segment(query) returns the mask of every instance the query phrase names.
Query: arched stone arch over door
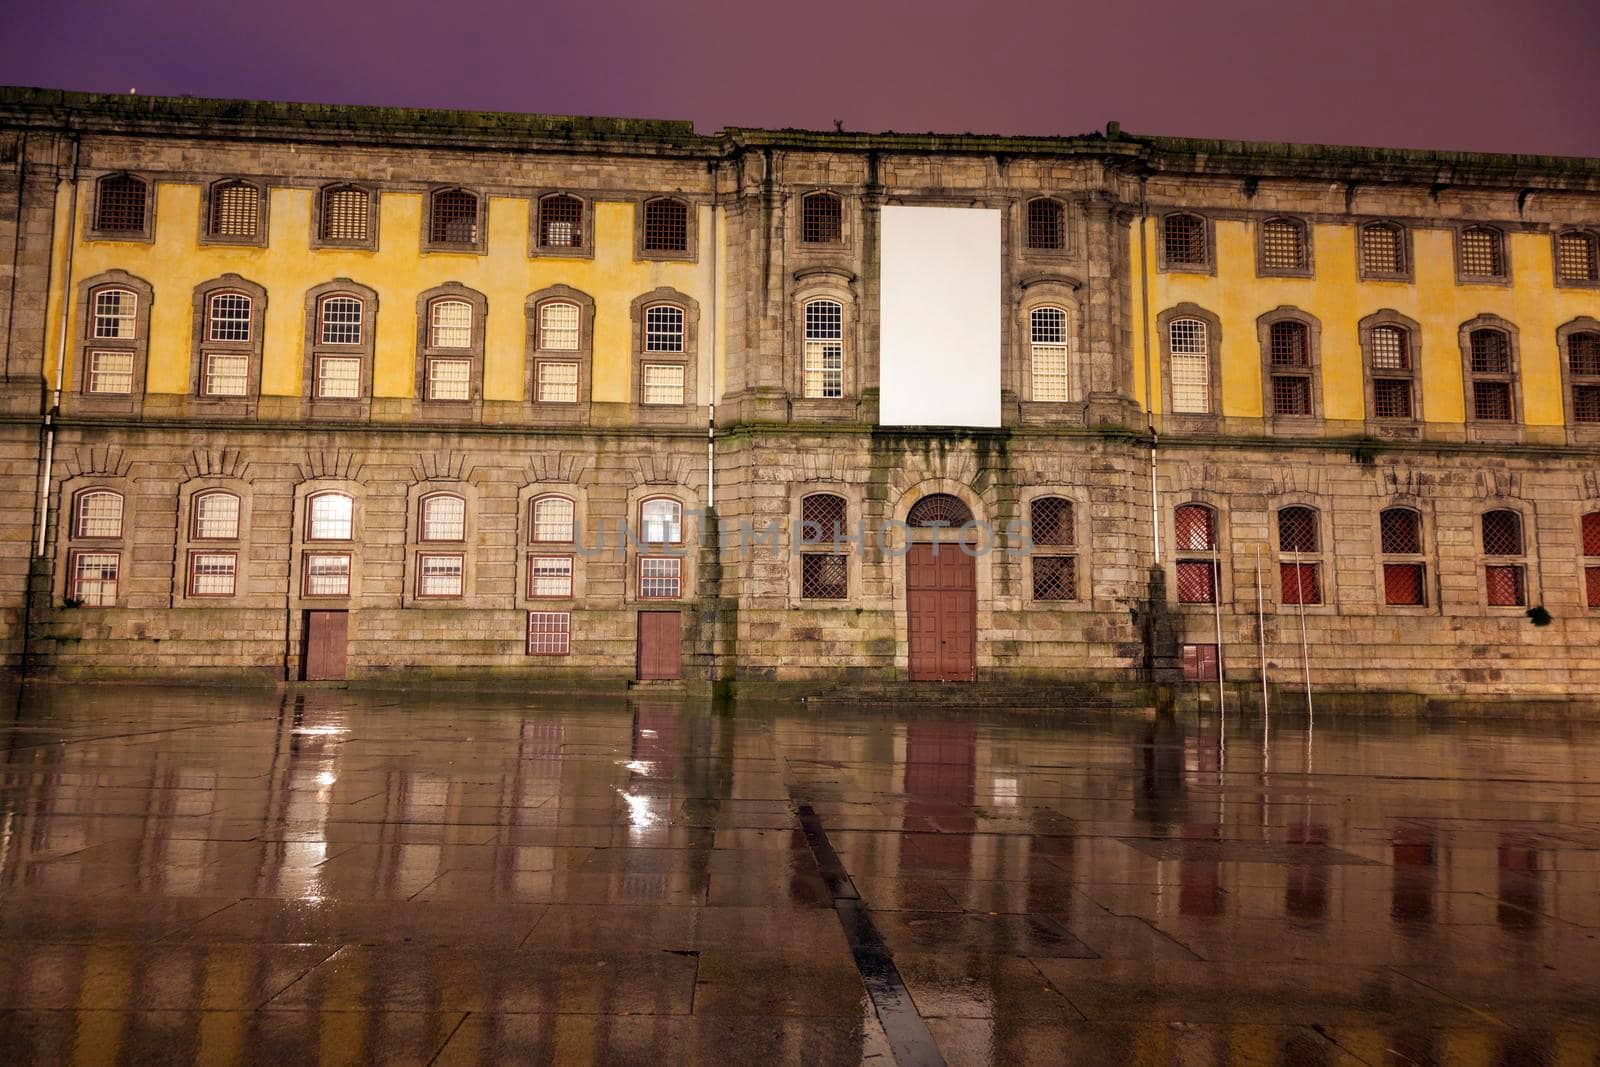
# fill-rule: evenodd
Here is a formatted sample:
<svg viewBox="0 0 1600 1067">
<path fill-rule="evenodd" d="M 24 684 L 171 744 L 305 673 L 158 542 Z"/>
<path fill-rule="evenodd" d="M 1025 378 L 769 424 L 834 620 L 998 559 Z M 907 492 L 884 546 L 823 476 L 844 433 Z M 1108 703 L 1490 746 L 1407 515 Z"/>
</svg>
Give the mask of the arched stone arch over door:
<svg viewBox="0 0 1600 1067">
<path fill-rule="evenodd" d="M 910 679 L 921 681 L 976 681 L 979 584 L 978 551 L 991 547 L 977 528 L 977 513 L 963 496 L 925 486 L 921 492 L 908 493 L 905 499 L 905 581 L 907 670 Z"/>
</svg>

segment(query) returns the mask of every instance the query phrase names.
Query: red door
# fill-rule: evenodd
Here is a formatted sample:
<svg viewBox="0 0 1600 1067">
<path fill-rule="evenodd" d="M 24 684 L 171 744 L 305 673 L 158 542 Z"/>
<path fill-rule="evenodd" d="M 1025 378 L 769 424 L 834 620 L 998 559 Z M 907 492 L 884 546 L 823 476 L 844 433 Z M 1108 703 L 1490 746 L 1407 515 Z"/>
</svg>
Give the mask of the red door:
<svg viewBox="0 0 1600 1067">
<path fill-rule="evenodd" d="M 348 611 L 306 611 L 304 621 L 304 636 L 302 652 L 302 678 L 309 681 L 328 680 L 341 680 L 346 678 Z"/>
<path fill-rule="evenodd" d="M 953 544 L 941 545 L 913 545 L 907 557 L 908 587 L 909 674 L 912 680 L 975 681 L 976 619 L 975 559 Z"/>
<path fill-rule="evenodd" d="M 639 680 L 673 680 L 681 677 L 681 613 L 677 611 L 641 611 L 638 618 L 637 670 Z"/>
</svg>

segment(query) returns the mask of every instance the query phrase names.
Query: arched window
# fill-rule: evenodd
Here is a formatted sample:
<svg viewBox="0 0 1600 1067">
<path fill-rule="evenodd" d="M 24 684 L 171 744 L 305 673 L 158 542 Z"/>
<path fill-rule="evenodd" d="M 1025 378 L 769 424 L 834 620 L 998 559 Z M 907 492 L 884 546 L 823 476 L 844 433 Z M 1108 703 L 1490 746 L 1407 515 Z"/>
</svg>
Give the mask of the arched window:
<svg viewBox="0 0 1600 1067">
<path fill-rule="evenodd" d="M 844 497 L 830 493 L 814 493 L 803 497 L 801 504 L 801 543 L 803 547 L 801 559 L 801 597 L 808 599 L 839 600 L 848 597 L 848 554 L 836 551 L 845 533 L 847 509 Z"/>
<path fill-rule="evenodd" d="M 95 221 L 95 230 L 107 233 L 125 233 L 142 234 L 147 230 L 148 194 L 149 187 L 146 182 L 130 174 L 113 174 L 100 179 L 97 186 Z"/>
<path fill-rule="evenodd" d="M 136 338 L 137 316 L 137 295 L 130 290 L 114 287 L 107 287 L 94 291 L 92 337 L 96 339 L 132 340 Z"/>
<path fill-rule="evenodd" d="M 1600 252 L 1597 248 L 1597 239 L 1595 233 L 1579 230 L 1563 231 L 1557 238 L 1556 271 L 1558 280 L 1568 282 L 1592 282 L 1600 280 Z"/>
<path fill-rule="evenodd" d="M 1163 247 L 1165 264 L 1169 267 L 1210 267 L 1209 245 L 1206 220 L 1198 216 L 1186 212 L 1167 215 L 1163 221 Z"/>
<path fill-rule="evenodd" d="M 447 348 L 466 349 L 471 347 L 474 327 L 471 305 L 464 301 L 452 299 L 434 300 L 429 308 L 430 330 L 429 345 L 434 348 Z"/>
<path fill-rule="evenodd" d="M 684 349 L 684 310 L 672 305 L 658 304 L 647 308 L 645 313 L 646 331 L 646 352 L 682 353 Z"/>
<path fill-rule="evenodd" d="M 1512 352 L 1509 336 L 1502 330 L 1490 328 L 1473 329 L 1469 335 L 1469 359 L 1471 406 L 1473 416 L 1476 420 L 1505 422 L 1514 421 Z"/>
<path fill-rule="evenodd" d="M 1586 605 L 1591 608 L 1600 608 L 1600 511 L 1585 514 L 1581 519 L 1582 552 L 1584 565 Z"/>
<path fill-rule="evenodd" d="M 1521 514 L 1511 509 L 1496 509 L 1482 515 L 1482 550 L 1485 557 L 1485 582 L 1487 603 L 1491 606 L 1523 606 L 1526 600 L 1525 567 L 1523 561 L 1525 546 Z"/>
<path fill-rule="evenodd" d="M 435 493 L 422 498 L 420 510 L 421 516 L 419 540 L 429 542 L 459 542 L 465 540 L 465 500 L 460 496 L 449 493 Z"/>
<path fill-rule="evenodd" d="M 371 236 L 372 196 L 367 190 L 350 184 L 325 189 L 322 193 L 318 234 L 324 243 L 359 245 L 370 243 Z"/>
<path fill-rule="evenodd" d="M 1282 604 L 1322 604 L 1322 591 L 1318 514 L 1315 509 L 1303 506 L 1289 506 L 1279 510 L 1277 515 L 1281 597 Z M 1315 557 L 1308 561 L 1305 556 Z"/>
<path fill-rule="evenodd" d="M 209 296 L 206 337 L 208 341 L 239 342 L 250 342 L 252 332 L 252 302 L 250 296 L 237 292 L 220 292 Z"/>
<path fill-rule="evenodd" d="M 643 206 L 644 220 L 643 247 L 645 251 L 668 252 L 683 252 L 688 250 L 688 206 L 684 201 L 668 198 L 648 200 Z"/>
<path fill-rule="evenodd" d="M 479 198 L 463 188 L 436 190 L 430 197 L 430 217 L 429 230 L 430 242 L 437 245 L 474 246 L 479 242 Z"/>
<path fill-rule="evenodd" d="M 104 488 L 89 488 L 72 496 L 68 528 L 67 579 L 65 594 L 69 599 L 85 606 L 113 606 L 117 603 L 120 583 L 121 540 L 124 532 L 124 498 L 120 493 Z"/>
<path fill-rule="evenodd" d="M 811 300 L 804 305 L 805 329 L 805 370 L 804 395 L 809 398 L 838 398 L 843 396 L 843 367 L 844 357 L 842 304 L 833 300 Z"/>
<path fill-rule="evenodd" d="M 1385 603 L 1392 606 L 1419 606 L 1426 603 L 1425 578 L 1420 514 L 1411 508 L 1393 507 L 1380 511 L 1380 544 Z"/>
<path fill-rule="evenodd" d="M 1460 230 L 1458 241 L 1458 271 L 1463 277 L 1472 278 L 1499 279 L 1505 276 L 1505 260 L 1502 234 L 1497 230 L 1489 227 L 1475 226 Z"/>
<path fill-rule="evenodd" d="M 1030 355 L 1032 379 L 1032 399 L 1039 402 L 1064 402 L 1076 399 L 1073 379 L 1070 370 L 1070 350 L 1067 312 L 1062 307 L 1036 307 L 1030 314 Z"/>
<path fill-rule="evenodd" d="M 923 497 L 910 508 L 906 521 L 910 528 L 959 527 L 973 520 L 970 508 L 956 496 L 942 493 L 934 493 Z"/>
<path fill-rule="evenodd" d="M 681 356 L 685 354 L 685 316 L 683 308 L 667 304 L 655 304 L 644 310 L 644 348 L 646 354 Z M 644 362 L 641 368 L 642 381 L 641 402 L 647 405 L 682 405 L 686 399 L 687 367 L 681 362 Z"/>
<path fill-rule="evenodd" d="M 1310 343 L 1309 330 L 1303 322 L 1288 320 L 1272 322 L 1269 329 L 1268 361 L 1270 369 L 1272 414 L 1276 416 L 1309 416 L 1313 414 L 1313 384 L 1311 374 Z"/>
<path fill-rule="evenodd" d="M 802 219 L 801 236 L 802 242 L 810 244 L 837 244 L 842 242 L 842 202 L 838 196 L 823 191 L 806 195 L 802 201 Z"/>
<path fill-rule="evenodd" d="M 311 496 L 308 502 L 306 534 L 307 541 L 350 541 L 353 537 L 353 498 L 343 493 L 335 492 L 324 492 Z"/>
<path fill-rule="evenodd" d="M 235 274 L 227 274 L 196 287 L 194 306 L 199 347 L 191 364 L 191 386 L 198 397 L 221 401 L 250 399 L 258 392 L 262 351 L 262 319 L 266 301 L 266 290 Z"/>
<path fill-rule="evenodd" d="M 1307 269 L 1308 261 L 1305 227 L 1299 221 L 1286 218 L 1272 218 L 1262 224 L 1260 242 L 1260 259 L 1263 272 L 1301 272 Z"/>
<path fill-rule="evenodd" d="M 1383 277 L 1395 277 L 1407 275 L 1408 269 L 1404 232 L 1397 224 L 1385 222 L 1367 224 L 1360 230 L 1360 243 L 1361 269 L 1364 275 Z"/>
<path fill-rule="evenodd" d="M 235 180 L 219 183 L 212 188 L 209 221 L 209 234 L 214 237 L 254 239 L 258 235 L 261 194 L 257 187 L 247 182 Z"/>
<path fill-rule="evenodd" d="M 1600 423 L 1600 331 L 1579 331 L 1565 334 L 1566 355 L 1572 399 L 1571 405 L 1573 421 L 1585 423 Z"/>
<path fill-rule="evenodd" d="M 320 318 L 319 343 L 331 345 L 360 345 L 363 339 L 363 303 L 359 298 L 345 294 L 336 294 L 323 297 L 320 303 Z"/>
<path fill-rule="evenodd" d="M 537 347 L 546 351 L 578 351 L 580 347 L 580 308 L 575 304 L 562 301 L 551 301 L 540 305 Z"/>
<path fill-rule="evenodd" d="M 236 540 L 239 536 L 241 498 L 230 492 L 219 489 L 196 494 L 193 499 L 192 511 L 191 540 Z"/>
<path fill-rule="evenodd" d="M 1076 552 L 1075 512 L 1071 500 L 1055 496 L 1042 496 L 1034 499 L 1029 506 L 1030 538 L 1033 544 L 1032 561 L 1032 599 L 1040 601 L 1068 601 L 1076 599 Z"/>
<path fill-rule="evenodd" d="M 545 248 L 578 248 L 583 246 L 583 202 L 576 197 L 564 194 L 553 194 L 541 198 L 538 207 L 538 245 Z"/>
<path fill-rule="evenodd" d="M 124 500 L 121 494 L 108 490 L 88 490 L 78 494 L 75 504 L 73 537 L 89 539 L 113 539 L 122 537 Z"/>
<path fill-rule="evenodd" d="M 84 379 L 84 392 L 97 395 L 128 395 L 133 392 L 136 362 L 139 357 L 139 311 L 137 294 L 129 289 L 113 286 L 92 290 L 90 319 L 88 332 L 92 346 L 85 350 L 86 373 Z"/>
<path fill-rule="evenodd" d="M 1059 250 L 1064 247 L 1065 235 L 1064 208 L 1060 202 L 1050 198 L 1042 197 L 1028 201 L 1026 212 L 1026 247 L 1035 250 Z"/>
<path fill-rule="evenodd" d="M 318 345 L 343 346 L 357 346 L 363 343 L 363 302 L 354 296 L 339 294 L 324 297 L 319 301 L 317 335 Z M 323 399 L 351 399 L 361 397 L 362 358 L 358 355 L 326 355 L 318 353 L 316 359 L 315 397 Z"/>
<path fill-rule="evenodd" d="M 1179 506 L 1174 511 L 1174 528 L 1176 561 L 1177 597 L 1179 603 L 1211 604 L 1216 600 L 1219 572 L 1219 564 L 1216 554 L 1215 513 L 1208 505 L 1191 503 Z"/>
<path fill-rule="evenodd" d="M 571 543 L 575 538 L 575 503 L 567 497 L 556 495 L 546 495 L 534 499 L 531 504 L 530 541 L 537 543 Z"/>
<path fill-rule="evenodd" d="M 679 544 L 683 542 L 682 518 L 682 507 L 680 502 L 673 498 L 658 497 L 644 500 L 641 506 L 641 541 L 646 544 Z"/>
<path fill-rule="evenodd" d="M 1376 419 L 1410 419 L 1414 417 L 1413 392 L 1415 372 L 1412 356 L 1410 331 L 1396 325 L 1378 325 L 1371 330 L 1369 360 L 1373 378 L 1373 414 Z"/>
<path fill-rule="evenodd" d="M 1205 322 L 1191 317 L 1172 320 L 1169 326 L 1171 377 L 1171 388 L 1174 412 L 1205 414 L 1211 411 L 1211 375 L 1208 330 Z"/>
</svg>

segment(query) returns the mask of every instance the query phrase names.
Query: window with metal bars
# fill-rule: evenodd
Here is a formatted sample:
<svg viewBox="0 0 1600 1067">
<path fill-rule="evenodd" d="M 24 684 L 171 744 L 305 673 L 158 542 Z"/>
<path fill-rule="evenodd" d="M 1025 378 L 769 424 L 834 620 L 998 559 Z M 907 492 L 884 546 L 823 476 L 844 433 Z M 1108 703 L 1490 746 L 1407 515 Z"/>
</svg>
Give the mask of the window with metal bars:
<svg viewBox="0 0 1600 1067">
<path fill-rule="evenodd" d="M 806 195 L 802 200 L 802 216 L 801 239 L 805 244 L 837 244 L 842 242 L 842 199 L 830 193 L 818 192 Z"/>
<path fill-rule="evenodd" d="M 1372 351 L 1371 360 L 1374 369 L 1384 371 L 1411 371 L 1409 334 L 1404 328 L 1384 325 L 1375 327 L 1372 331 L 1371 338 Z"/>
<path fill-rule="evenodd" d="M 1419 606 L 1425 604 L 1424 572 L 1420 515 L 1411 508 L 1397 507 L 1380 511 L 1380 548 L 1383 556 L 1382 569 L 1385 603 L 1392 606 Z"/>
<path fill-rule="evenodd" d="M 1049 198 L 1039 198 L 1028 201 L 1026 219 L 1026 248 L 1037 250 L 1062 250 L 1065 242 L 1064 208 L 1060 202 Z"/>
<path fill-rule="evenodd" d="M 529 611 L 528 619 L 527 654 L 532 655 L 570 655 L 571 613 L 565 612 Z"/>
<path fill-rule="evenodd" d="M 303 571 L 303 594 L 308 597 L 340 597 L 350 595 L 351 557 L 349 553 L 308 553 L 304 556 Z"/>
<path fill-rule="evenodd" d="M 643 247 L 645 251 L 684 252 L 688 250 L 688 205 L 680 200 L 665 198 L 647 201 L 644 205 L 644 224 Z"/>
<path fill-rule="evenodd" d="M 1184 604 L 1212 604 L 1216 601 L 1217 575 L 1218 566 L 1215 561 L 1182 559 L 1176 562 L 1177 593 L 1178 602 Z"/>
<path fill-rule="evenodd" d="M 1280 562 L 1280 602 L 1286 605 L 1318 605 L 1323 602 L 1321 585 L 1320 564 L 1316 562 Z"/>
<path fill-rule="evenodd" d="M 1280 602 L 1284 604 L 1322 604 L 1321 559 L 1303 560 L 1302 555 L 1320 555 L 1320 536 L 1318 528 L 1318 513 L 1312 508 L 1296 505 L 1279 509 L 1277 517 L 1280 564 Z"/>
<path fill-rule="evenodd" d="M 1274 368 L 1302 368 L 1309 365 L 1309 344 L 1307 328 L 1304 323 L 1289 321 L 1271 323 L 1269 334 L 1270 361 Z"/>
<path fill-rule="evenodd" d="M 1174 510 L 1175 551 L 1181 556 L 1198 553 L 1207 554 L 1203 559 L 1179 558 L 1176 565 L 1178 603 L 1214 604 L 1217 593 L 1220 563 L 1216 558 L 1215 511 L 1204 504 L 1184 504 Z"/>
<path fill-rule="evenodd" d="M 1030 505 L 1030 526 L 1031 540 L 1035 546 L 1070 547 L 1075 546 L 1074 508 L 1071 500 L 1053 496 L 1035 498 Z"/>
<path fill-rule="evenodd" d="M 1280 375 L 1274 374 L 1271 381 L 1274 414 L 1280 416 L 1312 416 L 1312 392 L 1310 379 L 1300 375 Z"/>
<path fill-rule="evenodd" d="M 1510 374 L 1510 355 L 1509 340 L 1502 331 L 1491 329 L 1478 329 L 1470 333 L 1471 365 L 1473 374 Z"/>
<path fill-rule="evenodd" d="M 1269 362 L 1274 372 L 1271 377 L 1272 406 L 1274 415 L 1308 416 L 1313 414 L 1313 396 L 1312 381 L 1308 374 L 1282 373 L 1310 369 L 1309 330 L 1304 323 L 1293 321 L 1279 321 L 1271 324 L 1268 333 Z"/>
<path fill-rule="evenodd" d="M 935 493 L 920 498 L 909 510 L 906 521 L 909 528 L 927 528 L 938 526 L 958 528 L 973 519 L 972 513 L 964 502 L 951 494 Z"/>
<path fill-rule="evenodd" d="M 1063 402 L 1075 399 L 1069 360 L 1068 316 L 1065 309 L 1057 307 L 1039 307 L 1030 312 L 1031 361 L 1033 400 L 1039 402 Z"/>
<path fill-rule="evenodd" d="M 100 339 L 132 340 L 136 338 L 137 328 L 137 295 L 129 290 L 118 288 L 103 288 L 94 293 L 92 338 Z"/>
<path fill-rule="evenodd" d="M 477 195 L 462 189 L 436 190 L 430 198 L 430 215 L 429 230 L 430 242 L 437 245 L 474 246 L 479 242 L 479 200 Z"/>
<path fill-rule="evenodd" d="M 73 536 L 77 538 L 94 539 L 113 539 L 122 537 L 124 500 L 121 494 L 108 490 L 87 490 L 78 494 L 75 502 Z"/>
<path fill-rule="evenodd" d="M 1481 518 L 1482 550 L 1488 561 L 1485 565 L 1486 602 L 1492 606 L 1523 606 L 1525 602 L 1524 567 L 1521 561 L 1526 549 L 1522 517 L 1518 512 L 1508 509 L 1497 509 L 1483 513 Z"/>
<path fill-rule="evenodd" d="M 230 597 L 235 594 L 237 571 L 237 552 L 190 552 L 189 557 L 187 595 L 194 597 Z"/>
<path fill-rule="evenodd" d="M 1167 215 L 1163 221 L 1163 245 L 1165 262 L 1170 267 L 1209 267 L 1209 246 L 1206 221 L 1198 216 L 1185 213 Z"/>
<path fill-rule="evenodd" d="M 1380 535 L 1382 552 L 1386 555 L 1416 555 L 1421 553 L 1420 515 L 1410 508 L 1389 508 L 1380 512 Z"/>
<path fill-rule="evenodd" d="M 212 190 L 209 233 L 212 237 L 225 237 L 254 239 L 258 233 L 261 196 L 258 188 L 244 181 L 228 181 L 214 186 Z"/>
<path fill-rule="evenodd" d="M 1480 421 L 1514 422 L 1512 378 L 1513 364 L 1510 338 L 1503 330 L 1490 328 L 1473 329 L 1469 335 L 1469 366 L 1473 418 Z"/>
<path fill-rule="evenodd" d="M 208 313 L 207 339 L 212 342 L 249 342 L 251 338 L 253 303 L 250 297 L 242 293 L 225 292 L 213 294 L 208 300 Z"/>
<path fill-rule="evenodd" d="M 1600 332 L 1579 331 L 1566 334 L 1564 342 L 1570 387 L 1572 391 L 1572 417 L 1574 422 L 1589 423 L 1600 422 Z"/>
<path fill-rule="evenodd" d="M 371 193 L 355 186 L 340 186 L 323 190 L 321 216 L 319 223 L 319 234 L 321 241 L 329 243 L 366 243 L 369 239 Z"/>
<path fill-rule="evenodd" d="M 330 345 L 358 345 L 362 343 L 363 303 L 359 298 L 343 294 L 326 296 L 320 301 L 320 343 Z"/>
<path fill-rule="evenodd" d="M 573 594 L 573 556 L 530 556 L 528 567 L 529 597 L 534 599 L 551 598 L 570 598 Z"/>
<path fill-rule="evenodd" d="M 1459 273 L 1465 277 L 1482 278 L 1502 278 L 1505 273 L 1503 236 L 1499 231 L 1485 227 L 1470 227 L 1459 232 Z"/>
<path fill-rule="evenodd" d="M 1372 223 L 1363 227 L 1360 232 L 1360 253 L 1363 272 L 1370 275 L 1385 276 L 1400 276 L 1407 273 L 1404 233 L 1399 226 L 1391 223 Z"/>
<path fill-rule="evenodd" d="M 1034 550 L 1032 571 L 1034 600 L 1076 600 L 1076 556 L 1063 552 L 1076 545 L 1075 516 L 1073 502 L 1063 497 L 1045 496 L 1033 499 L 1029 507 L 1030 537 Z"/>
<path fill-rule="evenodd" d="M 1522 518 L 1516 511 L 1500 509 L 1487 512 L 1482 516 L 1483 550 L 1485 555 L 1496 556 L 1522 556 L 1524 549 Z"/>
<path fill-rule="evenodd" d="M 1600 512 L 1591 512 L 1583 516 L 1581 521 L 1582 551 L 1585 567 L 1586 605 L 1591 608 L 1600 608 Z"/>
<path fill-rule="evenodd" d="M 90 607 L 115 606 L 117 600 L 120 568 L 120 552 L 84 551 L 71 553 L 70 572 L 70 596 L 82 605 Z"/>
<path fill-rule="evenodd" d="M 1032 559 L 1032 599 L 1039 601 L 1071 601 L 1076 599 L 1076 559 L 1072 556 L 1056 556 L 1034 555 Z"/>
<path fill-rule="evenodd" d="M 1594 234 L 1583 231 L 1569 231 L 1560 234 L 1557 239 L 1557 275 L 1559 280 L 1570 282 L 1589 282 L 1600 280 L 1600 257 L 1597 253 L 1597 239 Z"/>
<path fill-rule="evenodd" d="M 847 505 L 844 497 L 831 493 L 813 493 L 805 496 L 801 503 L 801 543 L 805 545 L 833 545 L 841 542 L 846 532 L 847 514 Z"/>
<path fill-rule="evenodd" d="M 421 515 L 419 539 L 426 542 L 459 542 L 465 540 L 465 516 L 466 504 L 464 498 L 454 494 L 439 493 L 428 495 L 422 499 L 420 509 Z"/>
<path fill-rule="evenodd" d="M 1214 511 L 1210 507 L 1200 504 L 1186 504 L 1176 508 L 1174 514 L 1176 549 L 1181 552 L 1211 552 L 1216 549 Z"/>
<path fill-rule="evenodd" d="M 1524 570 L 1520 565 L 1496 564 L 1487 564 L 1485 568 L 1486 600 L 1490 606 L 1515 607 L 1525 606 Z"/>
<path fill-rule="evenodd" d="M 1277 518 L 1280 552 L 1317 553 L 1319 549 L 1318 514 L 1314 509 L 1303 506 L 1289 506 L 1279 510 Z"/>
<path fill-rule="evenodd" d="M 1382 419 L 1413 419 L 1412 394 L 1412 383 L 1410 379 L 1375 379 L 1373 383 L 1374 417 Z"/>
<path fill-rule="evenodd" d="M 241 507 L 240 497 L 230 492 L 217 490 L 198 494 L 193 498 L 191 536 L 192 540 L 233 540 L 238 538 Z"/>
<path fill-rule="evenodd" d="M 540 246 L 547 248 L 577 248 L 583 245 L 583 202 L 577 198 L 563 193 L 543 197 L 539 202 L 538 229 Z"/>
<path fill-rule="evenodd" d="M 113 174 L 103 178 L 97 183 L 95 230 L 108 233 L 143 233 L 146 229 L 149 185 L 144 181 L 130 174 Z"/>
<path fill-rule="evenodd" d="M 306 539 L 310 541 L 351 541 L 353 534 L 353 498 L 346 494 L 335 492 L 323 492 L 311 496 L 308 501 L 307 512 Z"/>
<path fill-rule="evenodd" d="M 847 599 L 848 581 L 848 556 L 843 554 L 807 553 L 801 556 L 802 572 L 802 597 L 806 599 L 833 600 Z"/>
<path fill-rule="evenodd" d="M 641 557 L 639 561 L 639 596 L 643 599 L 678 599 L 681 594 L 681 557 Z"/>
<path fill-rule="evenodd" d="M 575 538 L 575 503 L 569 498 L 557 495 L 547 495 L 535 498 L 531 503 L 530 524 L 530 540 L 535 543 L 571 543 Z"/>
<path fill-rule="evenodd" d="M 417 594 L 418 598 L 459 597 L 464 593 L 464 557 L 459 554 L 425 554 L 418 555 L 417 582 Z"/>
<path fill-rule="evenodd" d="M 1302 224 L 1292 219 L 1277 218 L 1268 220 L 1262 224 L 1261 241 L 1261 260 L 1264 271 L 1298 272 L 1306 270 L 1308 261 L 1305 230 Z"/>
<path fill-rule="evenodd" d="M 1209 414 L 1211 410 L 1211 369 L 1209 353 L 1209 334 L 1206 322 L 1191 318 L 1179 318 L 1169 324 L 1169 338 L 1173 408 L 1176 413 Z"/>
<path fill-rule="evenodd" d="M 833 300 L 811 300 L 804 305 L 805 334 L 804 343 L 804 395 L 808 398 L 839 398 L 843 396 L 843 369 L 844 353 L 842 323 L 842 304 Z"/>
</svg>

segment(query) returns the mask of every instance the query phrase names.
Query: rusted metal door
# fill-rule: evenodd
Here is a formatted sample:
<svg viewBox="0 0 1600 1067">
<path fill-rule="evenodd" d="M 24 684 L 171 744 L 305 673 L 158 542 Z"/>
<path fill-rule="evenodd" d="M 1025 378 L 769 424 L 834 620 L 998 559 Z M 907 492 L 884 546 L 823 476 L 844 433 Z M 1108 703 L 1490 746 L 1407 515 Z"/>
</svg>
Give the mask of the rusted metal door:
<svg viewBox="0 0 1600 1067">
<path fill-rule="evenodd" d="M 934 545 L 913 545 L 908 555 L 908 628 L 910 677 L 915 680 L 975 681 L 976 645 L 975 559 L 953 544 L 943 544 L 936 553 Z"/>
<path fill-rule="evenodd" d="M 302 678 L 309 681 L 343 680 L 346 676 L 348 620 L 348 611 L 306 611 L 304 622 L 304 637 L 302 651 Z"/>
<path fill-rule="evenodd" d="M 672 680 L 681 677 L 681 613 L 677 611 L 641 611 L 638 620 L 637 668 L 639 680 Z"/>
</svg>

